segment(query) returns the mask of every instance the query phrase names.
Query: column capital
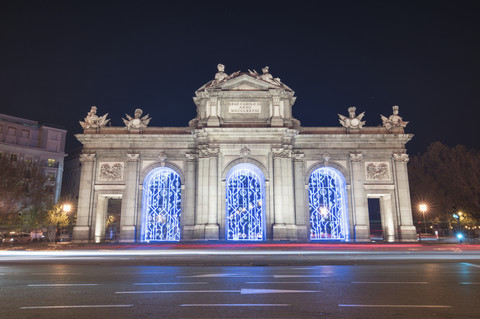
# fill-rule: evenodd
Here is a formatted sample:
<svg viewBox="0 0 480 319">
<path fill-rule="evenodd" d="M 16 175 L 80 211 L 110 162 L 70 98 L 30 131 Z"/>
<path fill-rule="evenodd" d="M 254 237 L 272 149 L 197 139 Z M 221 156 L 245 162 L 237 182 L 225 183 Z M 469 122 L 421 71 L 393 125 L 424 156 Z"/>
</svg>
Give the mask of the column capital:
<svg viewBox="0 0 480 319">
<path fill-rule="evenodd" d="M 94 153 L 82 153 L 84 154 L 80 154 L 80 162 L 84 163 L 85 162 L 93 162 L 95 160 L 96 156 L 96 154 Z"/>
<path fill-rule="evenodd" d="M 300 162 L 304 160 L 305 154 L 302 152 L 292 152 L 292 157 L 294 161 Z"/>
<path fill-rule="evenodd" d="M 186 161 L 189 162 L 196 162 L 198 158 L 198 155 L 195 153 L 186 153 L 185 156 Z"/>
<path fill-rule="evenodd" d="M 218 157 L 219 153 L 219 147 L 209 147 L 205 145 L 199 147 L 199 157 L 202 158 L 214 157 Z"/>
<path fill-rule="evenodd" d="M 353 162 L 361 162 L 363 159 L 363 154 L 361 153 L 352 153 L 348 154 L 350 155 L 350 160 Z"/>
<path fill-rule="evenodd" d="M 399 162 L 407 162 L 409 161 L 409 157 L 408 154 L 404 153 L 393 153 L 393 157 L 394 161 Z"/>
<path fill-rule="evenodd" d="M 139 160 L 140 154 L 131 153 L 127 153 L 127 160 L 130 162 L 135 162 Z"/>
</svg>

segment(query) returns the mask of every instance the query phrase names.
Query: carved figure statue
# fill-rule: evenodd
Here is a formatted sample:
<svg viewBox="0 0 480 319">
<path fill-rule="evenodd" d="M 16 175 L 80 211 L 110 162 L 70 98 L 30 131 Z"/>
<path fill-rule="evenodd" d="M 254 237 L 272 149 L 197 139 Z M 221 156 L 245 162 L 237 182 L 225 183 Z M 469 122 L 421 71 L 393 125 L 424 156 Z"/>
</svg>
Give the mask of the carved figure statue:
<svg viewBox="0 0 480 319">
<path fill-rule="evenodd" d="M 229 75 L 224 72 L 225 70 L 225 66 L 222 64 L 218 64 L 217 67 L 218 72 L 215 75 L 215 83 L 217 83 L 221 82 L 227 78 L 228 76 Z"/>
<path fill-rule="evenodd" d="M 141 117 L 143 113 L 144 112 L 140 109 L 136 109 L 134 115 L 134 117 L 129 116 L 131 115 L 126 114 L 127 119 L 122 118 L 122 119 L 125 124 L 128 131 L 130 131 L 132 128 L 137 129 L 142 129 L 148 126 L 149 123 L 151 119 L 148 114 L 145 116 Z"/>
<path fill-rule="evenodd" d="M 110 120 L 105 118 L 108 116 L 108 113 L 100 117 L 96 115 L 97 110 L 97 106 L 92 106 L 90 111 L 88 113 L 84 120 L 85 121 L 79 121 L 80 124 L 84 130 L 92 128 L 100 128 L 105 126 Z"/>
<path fill-rule="evenodd" d="M 401 118 L 398 114 L 399 110 L 399 106 L 394 106 L 392 107 L 393 111 L 393 114 L 388 118 L 382 115 L 380 115 L 383 123 L 383 125 L 389 132 L 392 128 L 396 127 L 400 127 L 404 128 L 410 122 L 406 121 L 403 121 L 402 116 Z"/>
<path fill-rule="evenodd" d="M 250 75 L 256 78 L 261 79 L 267 82 L 277 85 L 284 86 L 281 82 L 280 78 L 273 78 L 273 77 L 269 72 L 269 66 L 266 66 L 262 68 L 262 75 L 258 74 L 259 73 L 255 70 L 248 70 Z"/>
<path fill-rule="evenodd" d="M 365 112 L 363 112 L 357 116 L 356 115 L 356 107 L 350 107 L 349 109 L 348 107 L 349 117 L 344 116 L 340 114 L 338 114 L 340 123 L 343 127 L 348 128 L 354 129 L 361 128 L 365 125 L 366 121 L 361 121 L 365 114 Z"/>
</svg>

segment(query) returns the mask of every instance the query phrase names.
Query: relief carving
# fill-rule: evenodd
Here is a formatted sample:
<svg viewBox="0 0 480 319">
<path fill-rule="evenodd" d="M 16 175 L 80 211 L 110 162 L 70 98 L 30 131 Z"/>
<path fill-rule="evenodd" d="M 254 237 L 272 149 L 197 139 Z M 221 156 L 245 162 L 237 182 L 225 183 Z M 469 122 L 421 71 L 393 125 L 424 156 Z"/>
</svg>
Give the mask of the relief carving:
<svg viewBox="0 0 480 319">
<path fill-rule="evenodd" d="M 366 178 L 367 180 L 376 181 L 381 181 L 388 180 L 390 179 L 388 162 L 382 163 L 368 162 L 370 163 L 366 163 Z"/>
<path fill-rule="evenodd" d="M 244 156 L 242 157 L 247 157 L 251 155 L 251 150 L 247 147 L 246 146 L 244 147 L 240 150 L 240 155 Z"/>
<path fill-rule="evenodd" d="M 134 117 L 129 116 L 131 115 L 125 114 L 127 118 L 127 119 L 122 118 L 122 119 L 125 124 L 127 131 L 129 131 L 133 128 L 134 129 L 142 129 L 146 128 L 149 123 L 151 119 L 147 113 L 147 115 L 142 117 L 143 111 L 140 109 L 136 109 L 134 115 Z"/>
<path fill-rule="evenodd" d="M 101 163 L 100 168 L 99 180 L 102 181 L 122 181 L 123 179 L 123 163 Z"/>
</svg>

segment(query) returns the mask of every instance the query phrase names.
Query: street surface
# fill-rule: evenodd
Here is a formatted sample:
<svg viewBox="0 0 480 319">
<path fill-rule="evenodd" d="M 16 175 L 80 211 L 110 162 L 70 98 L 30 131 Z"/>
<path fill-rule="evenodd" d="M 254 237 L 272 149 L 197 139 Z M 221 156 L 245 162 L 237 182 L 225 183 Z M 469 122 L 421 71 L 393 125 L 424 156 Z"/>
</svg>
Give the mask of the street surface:
<svg viewBox="0 0 480 319">
<path fill-rule="evenodd" d="M 480 254 L 476 246 L 459 246 L 429 247 L 410 245 L 398 246 L 387 249 L 356 249 L 347 245 L 338 250 L 330 246 L 329 250 L 299 250 L 291 248 L 233 249 L 227 248 L 215 250 L 199 249 L 159 249 L 59 250 L 48 251 L 0 250 L 0 290 L 2 303 L 0 318 L 244 318 L 480 318 Z"/>
</svg>

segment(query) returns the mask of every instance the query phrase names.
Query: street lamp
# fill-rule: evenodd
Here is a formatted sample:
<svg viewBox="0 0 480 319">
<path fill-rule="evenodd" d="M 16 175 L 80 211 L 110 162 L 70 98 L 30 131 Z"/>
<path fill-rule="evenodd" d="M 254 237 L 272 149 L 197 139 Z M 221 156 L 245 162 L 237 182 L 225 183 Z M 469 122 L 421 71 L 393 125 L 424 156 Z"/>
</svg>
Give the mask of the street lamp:
<svg viewBox="0 0 480 319">
<path fill-rule="evenodd" d="M 62 208 L 64 212 L 69 213 L 72 209 L 72 205 L 70 204 L 63 204 Z"/>
<path fill-rule="evenodd" d="M 425 214 L 428 209 L 427 205 L 423 203 L 419 205 L 419 210 L 422 212 L 423 216 L 425 232 L 426 234 L 427 232 L 425 218 Z"/>
</svg>

